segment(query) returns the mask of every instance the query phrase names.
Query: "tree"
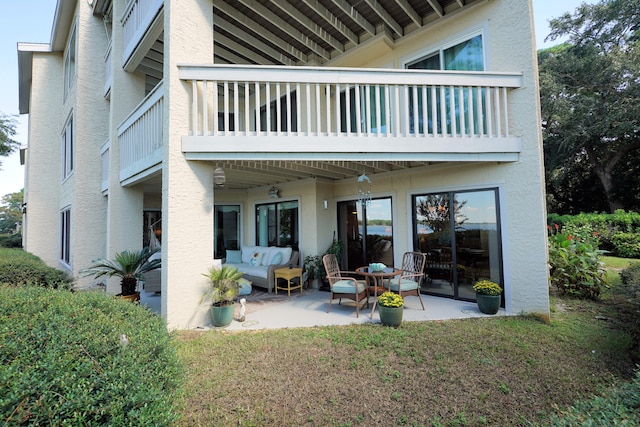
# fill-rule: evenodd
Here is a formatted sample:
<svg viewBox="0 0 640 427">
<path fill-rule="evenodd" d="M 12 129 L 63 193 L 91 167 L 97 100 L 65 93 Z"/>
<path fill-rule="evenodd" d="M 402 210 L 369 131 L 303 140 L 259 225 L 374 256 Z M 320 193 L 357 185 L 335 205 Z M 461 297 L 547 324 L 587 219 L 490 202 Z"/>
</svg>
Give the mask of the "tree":
<svg viewBox="0 0 640 427">
<path fill-rule="evenodd" d="M 3 196 L 0 202 L 0 234 L 12 234 L 16 232 L 17 224 L 21 224 L 22 220 L 22 212 L 23 194 L 24 190 L 19 191 L 21 192 L 11 193 Z"/>
<path fill-rule="evenodd" d="M 6 157 L 14 151 L 19 147 L 19 143 L 11 138 L 15 136 L 17 123 L 15 116 L 11 116 L 0 112 L 0 156 Z M 2 164 L 0 161 L 0 167 Z"/>
<path fill-rule="evenodd" d="M 539 52 L 539 62 L 545 160 L 549 185 L 560 182 L 557 178 L 572 175 L 583 182 L 582 191 L 592 191 L 585 185 L 590 175 L 583 170 L 585 161 L 593 174 L 597 177 L 611 212 L 638 203 L 625 200 L 625 194 L 618 189 L 620 173 L 637 180 L 640 165 L 628 162 L 632 158 L 636 158 L 640 149 L 640 38 L 640 0 L 603 0 L 595 5 L 582 4 L 573 14 L 567 13 L 550 21 L 551 32 L 547 39 L 554 40 L 562 36 L 569 36 L 569 42 Z M 558 190 L 551 188 L 552 195 Z"/>
</svg>

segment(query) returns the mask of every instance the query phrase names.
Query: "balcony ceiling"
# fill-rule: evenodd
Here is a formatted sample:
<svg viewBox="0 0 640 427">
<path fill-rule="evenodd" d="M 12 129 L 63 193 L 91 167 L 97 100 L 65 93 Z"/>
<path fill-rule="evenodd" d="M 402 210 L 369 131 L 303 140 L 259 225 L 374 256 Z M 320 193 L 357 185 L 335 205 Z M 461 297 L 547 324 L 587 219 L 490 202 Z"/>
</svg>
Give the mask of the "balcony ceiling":
<svg viewBox="0 0 640 427">
<path fill-rule="evenodd" d="M 451 14 L 487 0 L 280 0 L 214 0 L 214 63 L 289 65 L 321 65 L 336 58 L 352 49 L 381 34 L 385 34 L 390 40 L 397 40 L 410 34 Z"/>
</svg>

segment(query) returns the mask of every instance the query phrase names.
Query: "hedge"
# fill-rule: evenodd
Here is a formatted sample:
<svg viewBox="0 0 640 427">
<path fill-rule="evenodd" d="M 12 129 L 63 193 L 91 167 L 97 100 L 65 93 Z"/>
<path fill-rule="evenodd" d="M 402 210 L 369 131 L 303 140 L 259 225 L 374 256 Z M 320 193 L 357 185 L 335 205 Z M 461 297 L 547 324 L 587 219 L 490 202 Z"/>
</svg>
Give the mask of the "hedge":
<svg viewBox="0 0 640 427">
<path fill-rule="evenodd" d="M 70 275 L 63 271 L 46 265 L 41 259 L 34 255 L 19 249 L 14 249 L 0 248 L 0 284 L 23 285 L 33 285 L 51 288 L 60 288 L 69 289 L 73 283 L 73 279 Z"/>
<path fill-rule="evenodd" d="M 548 226 L 552 228 L 557 225 L 560 229 L 567 230 L 573 230 L 577 229 L 588 230 L 592 233 L 592 237 L 596 237 L 598 242 L 598 247 L 609 252 L 613 255 L 622 257 L 631 258 L 640 257 L 640 221 L 640 213 L 634 212 L 627 212 L 623 210 L 617 210 L 614 214 L 602 213 L 581 213 L 577 215 L 568 215 L 548 214 L 547 220 Z"/>
<path fill-rule="evenodd" d="M 101 292 L 71 292 L 31 286 L 17 287 L 0 285 L 0 394 L 0 421 L 9 426 L 18 425 L 57 426 L 61 425 L 162 426 L 170 425 L 178 419 L 178 412 L 175 406 L 179 391 L 180 366 L 174 344 L 161 319 L 144 308 L 128 302 L 117 300 Z"/>
</svg>

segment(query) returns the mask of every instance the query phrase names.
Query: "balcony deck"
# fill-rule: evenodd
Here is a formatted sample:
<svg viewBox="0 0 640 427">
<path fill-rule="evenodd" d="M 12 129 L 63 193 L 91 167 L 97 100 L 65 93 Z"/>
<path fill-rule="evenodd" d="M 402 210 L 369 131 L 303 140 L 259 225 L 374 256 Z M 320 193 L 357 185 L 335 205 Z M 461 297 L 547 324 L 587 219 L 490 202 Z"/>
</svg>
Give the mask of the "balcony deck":
<svg viewBox="0 0 640 427">
<path fill-rule="evenodd" d="M 192 82 L 190 133 L 182 138 L 182 148 L 188 159 L 235 159 L 258 160 L 269 158 L 304 160 L 390 160 L 419 160 L 470 161 L 476 160 L 515 161 L 520 150 L 520 139 L 509 133 L 509 91 L 522 85 L 522 74 L 504 73 L 335 68 L 216 65 L 180 65 L 180 79 Z"/>
</svg>

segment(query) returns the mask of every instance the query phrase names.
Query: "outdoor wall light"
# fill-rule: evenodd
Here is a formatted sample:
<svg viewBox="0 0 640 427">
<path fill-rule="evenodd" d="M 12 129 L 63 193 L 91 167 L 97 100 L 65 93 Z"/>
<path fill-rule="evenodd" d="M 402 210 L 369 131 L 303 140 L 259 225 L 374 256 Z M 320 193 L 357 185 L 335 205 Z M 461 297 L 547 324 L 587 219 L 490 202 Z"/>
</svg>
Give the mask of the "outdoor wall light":
<svg viewBox="0 0 640 427">
<path fill-rule="evenodd" d="M 358 187 L 358 201 L 362 206 L 366 207 L 371 201 L 371 186 L 372 184 L 370 179 L 363 171 L 363 174 L 359 176 L 357 181 Z"/>
<path fill-rule="evenodd" d="M 269 193 L 268 193 L 270 197 L 275 199 L 279 198 L 279 191 L 274 185 L 269 191 Z"/>
<path fill-rule="evenodd" d="M 223 188 L 226 181 L 226 176 L 224 170 L 219 166 L 217 166 L 214 170 L 213 174 L 213 178 L 214 188 Z"/>
</svg>

